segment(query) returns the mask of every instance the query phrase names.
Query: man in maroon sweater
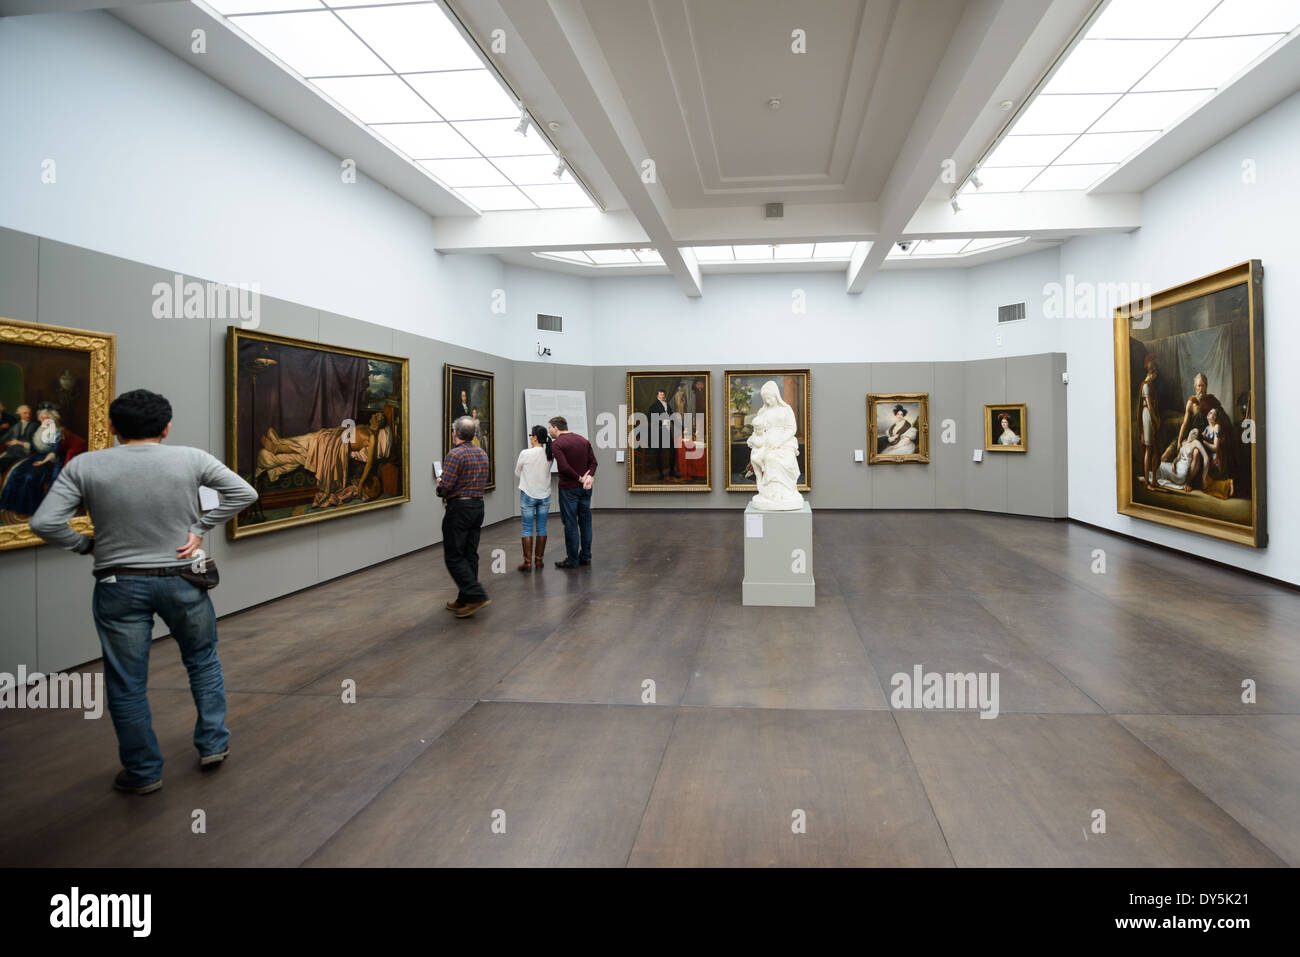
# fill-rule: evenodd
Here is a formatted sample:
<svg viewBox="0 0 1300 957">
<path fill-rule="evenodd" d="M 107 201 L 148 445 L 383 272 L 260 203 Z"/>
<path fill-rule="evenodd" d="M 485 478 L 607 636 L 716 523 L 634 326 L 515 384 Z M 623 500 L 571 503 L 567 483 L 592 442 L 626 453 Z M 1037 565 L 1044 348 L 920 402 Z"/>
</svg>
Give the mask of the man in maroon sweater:
<svg viewBox="0 0 1300 957">
<path fill-rule="evenodd" d="M 573 568 L 591 563 L 592 525 L 590 505 L 592 486 L 597 465 L 593 449 L 586 438 L 568 431 L 565 417 L 558 416 L 549 420 L 549 433 L 552 438 L 552 450 L 558 471 L 559 502 L 565 537 L 566 559 L 555 563 L 557 568 Z"/>
</svg>

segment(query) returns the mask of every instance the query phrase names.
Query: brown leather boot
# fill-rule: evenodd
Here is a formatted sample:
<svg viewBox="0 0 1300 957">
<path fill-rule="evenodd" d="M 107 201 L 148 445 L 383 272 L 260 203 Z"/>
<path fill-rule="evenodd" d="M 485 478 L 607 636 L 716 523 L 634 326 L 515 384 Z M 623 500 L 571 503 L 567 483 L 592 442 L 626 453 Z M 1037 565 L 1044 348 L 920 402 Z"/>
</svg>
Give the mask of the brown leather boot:
<svg viewBox="0 0 1300 957">
<path fill-rule="evenodd" d="M 529 538 L 522 538 L 523 562 L 517 568 L 521 571 L 530 571 L 533 564 L 533 540 L 530 536 Z"/>
<path fill-rule="evenodd" d="M 534 567 L 540 569 L 544 567 L 543 557 L 547 536 L 537 536 L 535 540 L 536 544 L 534 558 Z"/>
</svg>

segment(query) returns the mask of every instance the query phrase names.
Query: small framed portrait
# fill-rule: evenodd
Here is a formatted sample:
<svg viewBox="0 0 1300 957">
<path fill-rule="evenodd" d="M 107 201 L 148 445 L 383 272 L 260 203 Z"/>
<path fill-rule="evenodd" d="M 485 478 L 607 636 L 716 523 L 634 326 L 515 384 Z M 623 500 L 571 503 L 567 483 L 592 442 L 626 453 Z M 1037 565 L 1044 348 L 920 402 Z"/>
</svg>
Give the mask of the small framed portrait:
<svg viewBox="0 0 1300 957">
<path fill-rule="evenodd" d="M 495 478 L 495 377 L 493 373 L 446 364 L 444 387 L 444 456 L 456 445 L 451 431 L 456 420 L 463 416 L 470 416 L 475 420 L 476 434 L 471 443 L 486 451 L 489 461 L 489 477 L 484 491 L 493 491 L 496 485 Z"/>
<path fill-rule="evenodd" d="M 868 463 L 929 463 L 929 424 L 928 393 L 898 393 L 894 394 L 867 394 L 868 445 Z"/>
<path fill-rule="evenodd" d="M 996 405 L 985 404 L 984 409 L 985 451 L 1027 452 L 1027 406 L 1023 404 L 1004 404 Z"/>
</svg>

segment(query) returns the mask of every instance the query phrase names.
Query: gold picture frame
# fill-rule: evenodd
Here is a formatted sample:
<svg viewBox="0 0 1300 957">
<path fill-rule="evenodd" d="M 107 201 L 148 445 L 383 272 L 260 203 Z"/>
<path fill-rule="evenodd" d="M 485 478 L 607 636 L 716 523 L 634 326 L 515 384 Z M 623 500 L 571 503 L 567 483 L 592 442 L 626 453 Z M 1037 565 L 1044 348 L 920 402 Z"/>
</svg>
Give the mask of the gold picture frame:
<svg viewBox="0 0 1300 957">
<path fill-rule="evenodd" d="M 36 405 L 46 401 L 61 409 L 65 427 L 74 422 L 78 429 L 84 428 L 85 436 L 73 434 L 85 444 L 85 452 L 111 447 L 113 441 L 109 429 L 109 407 L 114 397 L 115 379 L 115 335 L 107 333 L 0 318 L 0 366 L 14 366 L 13 370 L 0 370 L 0 389 L 8 390 L 14 382 L 18 382 L 21 404 Z M 84 368 L 85 382 L 80 384 L 68 369 L 61 375 L 56 371 L 52 383 L 29 384 L 21 358 L 37 350 L 49 350 L 57 365 L 64 365 L 69 353 L 86 357 L 78 363 L 80 373 Z M 27 518 L 9 522 L 0 514 L 0 551 L 44 544 L 31 530 Z M 78 515 L 68 522 L 73 530 L 93 536 L 91 520 L 88 515 Z M 11 461 L 0 467 L 0 479 L 8 479 L 19 462 Z"/>
<path fill-rule="evenodd" d="M 1114 318 L 1117 499 L 1118 513 L 1258 549 L 1267 546 L 1266 503 L 1265 360 L 1263 329 L 1262 266 L 1260 260 L 1250 260 L 1116 308 Z"/>
<path fill-rule="evenodd" d="M 747 476 L 749 461 L 749 449 L 746 443 L 750 426 L 747 421 L 759 408 L 759 392 L 763 384 L 772 379 L 782 387 L 782 398 L 793 408 L 797 425 L 796 436 L 801 479 L 797 486 L 799 492 L 811 491 L 811 420 L 810 369 L 800 369 L 756 370 L 729 370 L 724 372 L 724 387 L 723 398 L 727 414 L 722 426 L 722 433 L 726 438 L 726 491 L 756 492 L 757 484 Z M 740 407 L 747 400 L 747 408 Z"/>
<path fill-rule="evenodd" d="M 227 465 L 259 491 L 259 499 L 227 524 L 227 536 L 232 540 L 399 505 L 410 501 L 409 358 L 229 327 L 227 341 Z M 280 403 L 282 380 L 291 365 L 295 378 L 286 380 L 297 397 L 310 383 L 316 354 L 324 361 L 331 356 L 363 360 L 366 364 L 338 363 L 334 381 L 344 372 L 352 387 L 347 395 L 327 388 L 320 372 L 320 403 L 339 414 Z M 322 480 L 307 465 L 325 459 L 336 468 Z M 377 469 L 360 447 L 373 437 Z M 322 419 L 298 435 L 309 416 Z M 261 428 L 273 419 L 286 425 Z M 273 390 L 277 401 L 268 404 L 268 390 Z M 384 424 L 376 424 L 375 414 L 385 415 Z"/>
<path fill-rule="evenodd" d="M 662 491 L 707 492 L 712 490 L 712 409 L 711 378 L 709 371 L 626 372 L 627 449 L 626 460 L 627 490 L 631 492 Z M 664 391 L 671 425 L 671 448 L 660 449 L 658 443 L 663 436 L 665 422 L 651 421 L 652 407 L 659 390 Z M 676 473 L 679 481 L 650 479 L 653 469 L 663 462 L 657 457 L 660 451 L 667 453 L 671 473 Z"/>
<path fill-rule="evenodd" d="M 484 491 L 492 491 L 496 488 L 495 472 L 497 461 L 495 454 L 496 423 L 495 416 L 495 373 L 458 366 L 449 363 L 444 365 L 443 458 L 456 444 L 452 435 L 452 424 L 462 413 L 456 392 L 465 391 L 471 413 L 476 407 L 479 411 L 480 433 L 475 439 L 489 456 L 488 480 Z M 478 407 L 481 403 L 487 410 L 486 422 L 482 414 L 483 409 Z M 485 394 L 487 398 L 476 398 Z"/>
<path fill-rule="evenodd" d="M 1005 403 L 1001 404 L 985 404 L 984 409 L 985 451 L 1006 452 L 1027 452 L 1027 405 L 1023 403 Z M 1003 439 L 1009 429 L 1018 441 L 1013 442 Z M 1008 419 L 1006 427 L 1001 421 L 1004 416 Z"/>
<path fill-rule="evenodd" d="M 929 463 L 929 393 L 891 393 L 887 394 L 867 394 L 867 434 L 868 464 Z M 897 454 L 884 451 L 889 445 L 892 426 L 882 428 L 897 405 L 903 407 L 908 428 L 901 430 L 900 447 L 912 447 L 915 451 Z M 881 418 L 881 406 L 886 406 L 885 419 Z M 915 432 L 909 439 L 908 432 Z M 906 418 L 908 414 L 913 415 L 911 419 Z"/>
</svg>

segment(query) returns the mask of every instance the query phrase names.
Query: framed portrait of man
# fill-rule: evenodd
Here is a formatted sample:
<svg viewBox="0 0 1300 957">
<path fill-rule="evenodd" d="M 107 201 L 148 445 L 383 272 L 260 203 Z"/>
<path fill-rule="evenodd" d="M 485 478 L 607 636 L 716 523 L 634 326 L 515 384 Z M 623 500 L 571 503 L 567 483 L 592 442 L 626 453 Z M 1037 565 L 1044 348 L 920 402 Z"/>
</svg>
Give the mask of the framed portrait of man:
<svg viewBox="0 0 1300 957">
<path fill-rule="evenodd" d="M 79 453 L 111 447 L 108 410 L 114 396 L 115 338 L 112 334 L 0 318 L 0 551 L 42 544 L 42 540 L 31 531 L 29 522 L 63 468 Z M 90 518 L 82 512 L 69 522 L 78 532 L 93 534 Z"/>
<path fill-rule="evenodd" d="M 868 449 L 868 464 L 907 463 L 929 463 L 929 424 L 928 393 L 867 394 Z"/>
<path fill-rule="evenodd" d="M 710 376 L 707 371 L 628 372 L 626 387 L 628 426 L 626 466 L 629 491 L 711 491 Z"/>
<path fill-rule="evenodd" d="M 985 451 L 1022 452 L 1027 451 L 1027 404 L 985 404 L 984 409 Z"/>
<path fill-rule="evenodd" d="M 494 414 L 495 392 L 493 373 L 446 364 L 444 375 L 444 457 L 455 445 L 452 426 L 459 417 L 468 416 L 475 421 L 476 433 L 472 443 L 488 453 L 489 471 L 485 492 L 495 489 L 495 471 L 496 461 L 494 445 L 496 435 Z"/>
<path fill-rule="evenodd" d="M 228 536 L 234 539 L 401 504 L 410 500 L 408 400 L 409 359 L 250 331 L 230 326 L 227 345 L 227 464 L 257 490 L 260 499 L 228 524 Z"/>
<path fill-rule="evenodd" d="M 750 462 L 751 449 L 749 441 L 754 431 L 754 418 L 764 406 L 763 387 L 769 380 L 777 385 L 776 401 L 792 410 L 796 426 L 797 462 L 799 470 L 797 489 L 803 493 L 811 490 L 810 462 L 811 456 L 811 442 L 810 369 L 785 369 L 781 370 L 737 370 L 724 372 L 724 399 L 728 416 L 722 430 L 726 436 L 726 490 L 754 492 L 757 487 L 753 468 Z"/>
<path fill-rule="evenodd" d="M 1118 308 L 1114 317 L 1116 428 L 1117 510 L 1123 514 L 1255 548 L 1267 546 L 1266 501 L 1265 359 L 1261 262 L 1253 259 Z"/>
</svg>

